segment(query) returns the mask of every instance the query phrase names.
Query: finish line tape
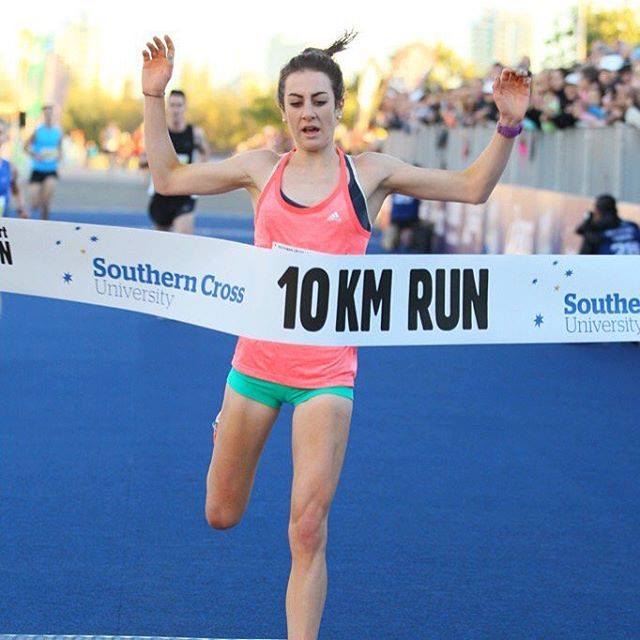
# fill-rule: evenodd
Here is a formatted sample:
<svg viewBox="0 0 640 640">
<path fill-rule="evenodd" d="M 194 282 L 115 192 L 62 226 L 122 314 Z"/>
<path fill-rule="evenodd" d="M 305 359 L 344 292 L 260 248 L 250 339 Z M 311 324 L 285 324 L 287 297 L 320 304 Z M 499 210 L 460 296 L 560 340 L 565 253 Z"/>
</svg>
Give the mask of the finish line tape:
<svg viewBox="0 0 640 640">
<path fill-rule="evenodd" d="M 4 219 L 0 228 L 0 291 L 87 303 L 151 314 L 232 334 L 278 342 L 317 345 L 381 346 L 388 345 L 640 341 L 640 256 L 510 255 L 329 255 L 279 245 L 266 249 L 221 239 L 98 225 L 12 219 Z"/>
</svg>

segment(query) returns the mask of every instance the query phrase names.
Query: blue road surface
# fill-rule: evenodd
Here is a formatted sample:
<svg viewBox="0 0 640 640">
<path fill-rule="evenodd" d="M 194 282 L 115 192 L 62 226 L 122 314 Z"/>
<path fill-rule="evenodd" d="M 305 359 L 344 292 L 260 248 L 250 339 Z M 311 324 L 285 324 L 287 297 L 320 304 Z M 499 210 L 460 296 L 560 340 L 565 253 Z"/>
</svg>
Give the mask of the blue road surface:
<svg viewBox="0 0 640 640">
<path fill-rule="evenodd" d="M 327 640 L 436 639 L 616 639 L 640 637 L 640 409 L 640 348 L 633 344 L 361 348 L 349 448 L 331 515 L 328 547 L 329 593 L 320 637 Z M 204 518 L 205 477 L 211 453 L 211 421 L 219 409 L 236 338 L 194 326 L 118 310 L 3 293 L 0 332 L 0 634 L 86 634 L 231 638 L 285 638 L 284 602 L 289 566 L 287 529 L 291 478 L 290 407 L 283 409 L 262 456 L 249 509 L 240 525 L 227 531 L 210 530 Z M 199 232 L 249 242 L 252 236 L 250 218 L 198 217 Z M 57 219 L 147 227 L 145 216 L 105 214 L 57 215 Z"/>
</svg>

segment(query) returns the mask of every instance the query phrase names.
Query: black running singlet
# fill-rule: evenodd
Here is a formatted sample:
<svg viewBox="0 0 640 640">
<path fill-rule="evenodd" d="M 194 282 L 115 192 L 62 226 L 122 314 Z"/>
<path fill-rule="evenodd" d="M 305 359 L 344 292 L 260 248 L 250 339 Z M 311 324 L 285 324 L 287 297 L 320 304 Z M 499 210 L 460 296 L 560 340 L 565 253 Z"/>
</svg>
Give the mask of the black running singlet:
<svg viewBox="0 0 640 640">
<path fill-rule="evenodd" d="M 194 137 L 193 126 L 189 124 L 182 132 L 173 132 L 169 129 L 169 134 L 177 155 L 181 164 L 191 164 L 193 161 L 193 153 L 195 149 L 195 141 Z"/>
</svg>

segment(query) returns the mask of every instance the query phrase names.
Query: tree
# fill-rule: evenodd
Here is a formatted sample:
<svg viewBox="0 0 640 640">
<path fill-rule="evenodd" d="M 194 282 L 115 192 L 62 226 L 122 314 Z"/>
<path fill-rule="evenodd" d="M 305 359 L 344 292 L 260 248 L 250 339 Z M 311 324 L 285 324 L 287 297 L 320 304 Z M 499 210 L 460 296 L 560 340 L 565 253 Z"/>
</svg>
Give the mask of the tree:
<svg viewBox="0 0 640 640">
<path fill-rule="evenodd" d="M 253 128 L 260 129 L 265 126 L 270 125 L 277 126 L 281 126 L 281 114 L 275 99 L 275 86 L 272 93 L 259 95 L 254 97 L 248 106 L 241 109 L 242 116 L 244 121 L 251 124 Z"/>
<path fill-rule="evenodd" d="M 125 90 L 121 97 L 110 95 L 99 87 L 83 88 L 72 81 L 70 85 L 66 103 L 63 111 L 62 122 L 63 128 L 67 130 L 78 128 L 84 131 L 87 139 L 98 142 L 100 132 L 108 122 L 113 121 L 123 130 L 133 131 L 142 119 L 143 104 L 141 99 L 135 96 L 125 82 Z"/>
<path fill-rule="evenodd" d="M 0 67 L 0 102 L 12 104 L 16 103 L 16 96 L 15 83 L 12 82 L 9 75 L 4 67 Z"/>
<path fill-rule="evenodd" d="M 553 23 L 553 31 L 549 38 L 544 41 L 547 47 L 543 61 L 544 68 L 561 67 L 571 67 L 577 60 L 580 44 L 578 41 L 578 23 L 580 15 L 577 5 L 555 15 Z"/>
<path fill-rule="evenodd" d="M 608 10 L 594 11 L 589 11 L 587 15 L 587 44 L 589 48 L 597 40 L 608 43 L 612 43 L 618 40 L 634 44 L 640 41 L 640 9 L 633 9 L 628 6 Z"/>
</svg>

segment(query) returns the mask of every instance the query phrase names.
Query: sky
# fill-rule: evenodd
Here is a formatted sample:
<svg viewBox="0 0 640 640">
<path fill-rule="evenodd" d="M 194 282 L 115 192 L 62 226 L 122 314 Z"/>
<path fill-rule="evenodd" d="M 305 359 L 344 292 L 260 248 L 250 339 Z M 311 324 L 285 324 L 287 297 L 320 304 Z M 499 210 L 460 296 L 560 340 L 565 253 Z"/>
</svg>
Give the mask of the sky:
<svg viewBox="0 0 640 640">
<path fill-rule="evenodd" d="M 138 76 L 142 48 L 151 35 L 169 33 L 176 44 L 176 63 L 186 60 L 208 66 L 215 84 L 227 83 L 245 72 L 264 74 L 266 52 L 270 39 L 279 34 L 292 43 L 326 47 L 347 28 L 353 27 L 360 33 L 349 50 L 341 54 L 338 60 L 348 78 L 372 58 L 383 63 L 398 46 L 414 41 L 422 41 L 428 44 L 440 41 L 464 57 L 468 57 L 469 26 L 486 8 L 500 8 L 513 12 L 528 12 L 531 16 L 537 40 L 542 41 L 543 35 L 552 26 L 552 16 L 574 4 L 576 0 L 497 0 L 488 4 L 472 0 L 451 0 L 434 3 L 412 0 L 396 0 L 377 6 L 369 0 L 325 0 L 313 3 L 289 0 L 274 2 L 209 2 L 186 0 L 153 3 L 118 0 L 91 2 L 84 0 L 62 0 L 43 2 L 35 0 L 26 3 L 13 2 L 3 10 L 3 19 L 0 23 L 0 63 L 9 70 L 15 65 L 19 30 L 23 28 L 39 33 L 57 33 L 67 23 L 86 15 L 90 24 L 98 26 L 99 34 L 96 44 L 100 51 L 101 68 L 107 82 L 128 75 Z M 622 4 L 615 0 L 601 0 L 598 5 Z"/>
</svg>

